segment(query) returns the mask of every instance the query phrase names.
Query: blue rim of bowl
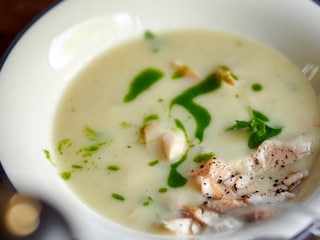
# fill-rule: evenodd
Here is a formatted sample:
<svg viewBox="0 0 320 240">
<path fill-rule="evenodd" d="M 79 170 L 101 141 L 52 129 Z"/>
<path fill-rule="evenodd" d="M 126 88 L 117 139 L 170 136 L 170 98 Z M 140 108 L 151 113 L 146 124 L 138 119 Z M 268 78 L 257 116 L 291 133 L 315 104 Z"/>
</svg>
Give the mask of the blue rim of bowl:
<svg viewBox="0 0 320 240">
<path fill-rule="evenodd" d="M 57 0 L 54 2 L 42 11 L 27 24 L 18 34 L 11 43 L 4 53 L 0 58 L 0 73 L 5 63 L 7 58 L 12 50 L 27 31 L 41 18 L 47 13 L 60 3 L 64 1 L 65 0 Z M 6 173 L 0 159 L 0 183 L 2 182 L 6 188 L 7 188 L 13 191 L 16 191 L 16 189 Z"/>
<path fill-rule="evenodd" d="M 25 33 L 30 28 L 41 18 L 47 13 L 60 3 L 64 1 L 65 0 L 57 0 L 41 12 L 23 28 L 6 50 L 2 56 L 0 58 L 0 74 L 3 66 L 6 61 L 6 60 L 12 50 Z M 6 187 L 12 190 L 16 191 L 16 190 L 13 184 L 10 180 L 3 167 L 0 158 L 0 183 L 2 182 Z M 320 0 L 312 0 L 312 1 L 320 7 Z"/>
</svg>

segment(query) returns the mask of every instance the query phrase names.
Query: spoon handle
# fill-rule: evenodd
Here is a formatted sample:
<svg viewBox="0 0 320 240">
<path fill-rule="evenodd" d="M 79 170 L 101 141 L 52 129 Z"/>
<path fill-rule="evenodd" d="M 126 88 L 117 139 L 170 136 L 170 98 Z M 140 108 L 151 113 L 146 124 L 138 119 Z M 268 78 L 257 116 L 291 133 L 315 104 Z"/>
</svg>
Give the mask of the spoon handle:
<svg viewBox="0 0 320 240">
<path fill-rule="evenodd" d="M 320 239 L 320 219 L 316 219 L 300 232 L 291 238 L 289 239 L 292 240 L 307 240 Z"/>
</svg>

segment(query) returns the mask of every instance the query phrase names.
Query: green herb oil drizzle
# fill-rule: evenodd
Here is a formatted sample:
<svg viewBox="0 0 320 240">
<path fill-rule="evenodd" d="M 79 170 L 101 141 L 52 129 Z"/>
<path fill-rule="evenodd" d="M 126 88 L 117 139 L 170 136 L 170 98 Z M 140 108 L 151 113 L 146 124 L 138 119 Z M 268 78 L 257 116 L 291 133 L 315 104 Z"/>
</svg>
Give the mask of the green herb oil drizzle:
<svg viewBox="0 0 320 240">
<path fill-rule="evenodd" d="M 217 89 L 221 87 L 221 81 L 216 74 L 210 74 L 202 81 L 196 85 L 186 90 L 181 94 L 172 100 L 170 106 L 171 110 L 174 105 L 179 105 L 183 107 L 192 115 L 196 122 L 196 130 L 195 134 L 196 138 L 198 138 L 200 142 L 202 142 L 205 129 L 208 127 L 211 121 L 211 117 L 209 113 L 205 108 L 194 102 L 194 98 L 198 97 L 200 95 L 208 93 Z"/>
<path fill-rule="evenodd" d="M 171 164 L 170 167 L 171 169 L 168 177 L 168 181 L 167 182 L 170 187 L 175 188 L 181 187 L 185 185 L 187 182 L 187 178 L 183 177 L 177 170 L 178 167 L 187 159 L 188 153 L 187 151 L 181 158 L 180 160 L 175 163 Z"/>
<path fill-rule="evenodd" d="M 157 69 L 153 68 L 147 68 L 143 70 L 132 80 L 128 93 L 125 96 L 123 100 L 126 103 L 133 101 L 135 99 L 146 90 L 156 82 L 163 77 L 164 73 L 161 71 Z"/>
</svg>

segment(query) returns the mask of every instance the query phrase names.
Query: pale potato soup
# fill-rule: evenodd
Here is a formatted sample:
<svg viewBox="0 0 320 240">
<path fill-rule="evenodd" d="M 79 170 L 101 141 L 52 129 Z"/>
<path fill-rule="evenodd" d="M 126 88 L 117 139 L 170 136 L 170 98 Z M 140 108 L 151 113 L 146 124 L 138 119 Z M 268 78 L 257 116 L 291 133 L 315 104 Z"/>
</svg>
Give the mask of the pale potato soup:
<svg viewBox="0 0 320 240">
<path fill-rule="evenodd" d="M 148 31 L 140 38 L 127 42 L 108 51 L 95 59 L 77 75 L 66 91 L 57 111 L 54 129 L 54 140 L 55 150 L 53 158 L 61 176 L 81 200 L 97 212 L 111 220 L 134 229 L 149 232 L 161 232 L 163 220 L 179 218 L 181 215 L 180 206 L 196 206 L 204 203 L 204 198 L 197 183 L 190 178 L 190 170 L 199 168 L 208 159 L 216 158 L 226 164 L 233 165 L 253 154 L 262 141 L 276 139 L 284 142 L 301 136 L 312 143 L 310 153 L 304 156 L 290 167 L 297 171 L 308 170 L 318 151 L 320 114 L 318 101 L 311 87 L 300 71 L 285 58 L 267 47 L 242 37 L 226 33 L 202 30 L 170 31 L 159 34 Z M 261 120 L 264 132 L 258 134 L 259 138 L 265 134 L 265 138 L 248 140 L 254 131 L 259 132 Z M 257 123 L 257 130 L 252 129 L 247 123 L 259 115 L 263 115 Z M 265 188 L 266 184 L 257 182 L 254 190 Z M 272 177 L 284 175 L 284 170 L 280 169 Z"/>
</svg>

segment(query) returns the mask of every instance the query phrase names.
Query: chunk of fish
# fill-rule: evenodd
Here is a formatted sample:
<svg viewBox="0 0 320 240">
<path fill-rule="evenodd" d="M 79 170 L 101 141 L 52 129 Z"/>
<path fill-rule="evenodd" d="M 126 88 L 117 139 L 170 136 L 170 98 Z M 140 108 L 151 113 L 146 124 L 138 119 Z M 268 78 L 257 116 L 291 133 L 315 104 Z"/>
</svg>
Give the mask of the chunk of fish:
<svg viewBox="0 0 320 240">
<path fill-rule="evenodd" d="M 248 161 L 250 170 L 255 170 L 261 168 L 265 169 L 269 169 L 273 168 L 274 169 L 283 168 L 287 165 L 296 162 L 300 158 L 305 155 L 310 154 L 311 150 L 311 142 L 303 142 L 299 139 L 288 142 L 284 142 L 276 140 L 268 140 L 263 142 L 258 148 L 256 152 L 252 154 Z"/>
<path fill-rule="evenodd" d="M 171 65 L 175 71 L 180 73 L 183 76 L 187 76 L 196 80 L 201 80 L 201 77 L 199 73 L 198 72 L 183 64 L 179 61 L 177 60 L 175 60 L 171 62 Z"/>
<path fill-rule="evenodd" d="M 199 233 L 202 229 L 202 228 L 201 224 L 197 221 L 191 218 L 177 218 L 175 219 L 171 219 L 162 221 L 164 225 L 164 227 L 178 235 L 191 235 Z"/>
<path fill-rule="evenodd" d="M 199 232 L 205 226 L 217 226 L 218 220 L 220 215 L 238 207 L 247 206 L 245 205 L 267 204 L 286 201 L 295 197 L 294 191 L 309 174 L 307 170 L 299 171 L 295 170 L 285 171 L 285 175 L 276 179 L 272 178 L 278 175 L 274 173 L 289 166 L 292 170 L 292 165 L 303 156 L 310 154 L 311 150 L 311 142 L 305 141 L 301 139 L 296 139 L 287 142 L 283 142 L 276 140 L 268 140 L 262 143 L 254 153 L 249 158 L 244 161 L 246 167 L 240 164 L 227 165 L 221 160 L 214 157 L 206 162 L 197 169 L 192 170 L 189 175 L 200 185 L 201 193 L 204 200 L 202 205 L 194 207 L 188 206 L 183 208 L 181 212 L 183 216 L 193 220 L 189 224 L 196 222 L 200 223 L 198 230 Z"/>
<path fill-rule="evenodd" d="M 143 131 L 146 144 L 149 145 L 155 144 L 162 154 L 165 159 L 170 160 L 174 159 L 183 154 L 187 147 L 187 143 L 184 134 L 181 130 L 176 129 L 172 130 L 163 126 L 157 121 L 149 121 L 144 127 Z"/>
</svg>

